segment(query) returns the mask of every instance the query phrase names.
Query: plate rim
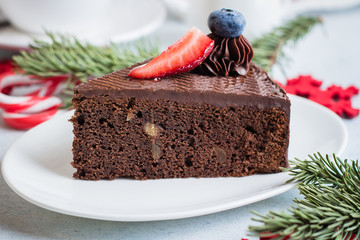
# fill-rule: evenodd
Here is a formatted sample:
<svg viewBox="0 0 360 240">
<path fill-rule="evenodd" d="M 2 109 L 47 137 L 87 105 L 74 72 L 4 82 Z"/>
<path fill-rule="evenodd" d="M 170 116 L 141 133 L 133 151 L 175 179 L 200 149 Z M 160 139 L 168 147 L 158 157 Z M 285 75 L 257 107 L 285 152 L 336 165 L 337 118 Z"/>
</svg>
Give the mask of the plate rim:
<svg viewBox="0 0 360 240">
<path fill-rule="evenodd" d="M 188 209 L 184 211 L 177 211 L 162 213 L 158 213 L 157 215 L 149 214 L 142 214 L 134 216 L 128 215 L 104 215 L 91 213 L 91 214 L 86 213 L 69 208 L 65 209 L 58 206 L 52 206 L 51 204 L 42 202 L 28 196 L 19 190 L 15 184 L 13 184 L 12 176 L 9 176 L 6 172 L 8 161 L 9 163 L 8 156 L 17 146 L 19 141 L 37 129 L 45 125 L 49 124 L 50 120 L 35 127 L 26 132 L 21 136 L 7 149 L 1 162 L 1 167 L 2 175 L 8 185 L 14 192 L 27 201 L 35 205 L 48 210 L 68 215 L 92 219 L 112 221 L 129 222 L 152 221 L 156 221 L 171 220 L 187 218 L 206 215 L 236 208 L 267 199 L 285 192 L 295 187 L 296 183 L 284 183 L 268 190 L 259 192 L 253 196 L 248 196 L 244 198 L 233 201 L 222 203 L 218 205 L 205 207 L 198 209 Z M 311 104 L 320 109 L 324 110 L 328 113 L 332 114 L 340 125 L 344 134 L 344 140 L 336 155 L 339 156 L 343 153 L 346 147 L 348 139 L 348 132 L 344 122 L 340 117 L 325 107 L 321 105 L 304 98 L 293 95 L 291 95 L 289 99 L 294 98 L 298 101 L 305 102 L 305 104 Z M 61 115 L 71 115 L 74 110 L 70 110 Z M 276 173 L 279 174 L 286 174 L 284 173 Z"/>
<path fill-rule="evenodd" d="M 320 104 L 306 98 L 291 94 L 289 94 L 287 93 L 291 101 L 292 97 L 293 98 L 298 100 L 295 100 L 301 102 L 305 104 L 309 104 L 316 108 L 321 109 L 319 110 L 323 111 L 328 113 L 326 114 L 333 115 L 333 120 L 336 120 L 337 124 L 338 123 L 342 130 L 344 141 L 343 141 L 339 150 L 336 154 L 338 156 L 342 155 L 345 150 L 347 145 L 348 145 L 349 135 L 347 128 L 343 119 L 338 115 L 328 108 Z"/>
</svg>

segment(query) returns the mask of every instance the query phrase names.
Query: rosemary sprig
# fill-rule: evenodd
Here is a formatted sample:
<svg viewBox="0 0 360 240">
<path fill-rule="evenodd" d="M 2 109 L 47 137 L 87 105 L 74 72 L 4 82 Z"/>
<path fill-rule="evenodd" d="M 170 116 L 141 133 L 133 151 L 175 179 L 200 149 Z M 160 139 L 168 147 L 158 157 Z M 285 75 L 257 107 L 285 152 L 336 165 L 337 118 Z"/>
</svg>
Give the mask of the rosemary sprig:
<svg viewBox="0 0 360 240">
<path fill-rule="evenodd" d="M 291 181 L 298 181 L 298 188 L 304 199 L 294 199 L 296 205 L 291 207 L 287 212 L 278 213 L 271 211 L 266 215 L 262 215 L 254 212 L 258 217 L 252 219 L 265 224 L 258 226 L 250 226 L 249 229 L 252 235 L 278 235 L 275 239 L 282 239 L 286 236 L 290 235 L 290 239 L 350 239 L 351 235 L 356 240 L 360 235 L 360 176 L 359 161 L 343 161 L 334 155 L 332 160 L 327 154 L 324 158 L 320 153 L 309 156 L 310 160 L 301 160 L 297 159 L 291 162 L 295 166 L 285 170 L 293 177 Z"/>
<path fill-rule="evenodd" d="M 284 46 L 290 43 L 294 44 L 300 39 L 306 35 L 315 25 L 322 22 L 322 19 L 319 17 L 312 17 L 300 16 L 296 18 L 287 22 L 283 25 L 275 28 L 270 32 L 256 39 L 252 42 L 252 46 L 254 50 L 254 54 L 253 61 L 266 71 L 269 72 L 271 71 L 271 67 L 276 63 L 285 75 L 284 66 L 285 63 L 288 59 L 283 50 Z"/>
</svg>

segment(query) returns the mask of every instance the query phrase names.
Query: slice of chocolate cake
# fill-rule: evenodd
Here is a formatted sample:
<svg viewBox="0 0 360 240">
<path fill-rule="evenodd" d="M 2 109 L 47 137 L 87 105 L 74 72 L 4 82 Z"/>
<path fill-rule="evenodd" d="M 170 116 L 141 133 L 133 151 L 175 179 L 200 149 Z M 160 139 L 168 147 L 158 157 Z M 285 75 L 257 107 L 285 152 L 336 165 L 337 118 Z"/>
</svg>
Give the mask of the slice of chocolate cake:
<svg viewBox="0 0 360 240">
<path fill-rule="evenodd" d="M 279 167 L 287 166 L 287 150 L 289 142 L 289 125 L 290 103 L 284 91 L 256 66 L 252 63 L 247 75 L 235 77 L 206 76 L 195 73 L 184 73 L 157 81 L 149 81 L 129 79 L 128 74 L 132 67 L 97 78 L 75 88 L 74 104 L 76 111 L 73 120 L 75 137 L 73 142 L 74 166 L 77 170 L 73 177 L 83 179 L 112 179 L 120 177 L 128 177 L 140 179 L 199 177 L 242 176 L 258 173 L 269 173 L 280 172 Z"/>
<path fill-rule="evenodd" d="M 279 167 L 287 167 L 287 152 L 289 141 L 290 102 L 284 90 L 270 79 L 267 74 L 251 62 L 253 51 L 246 38 L 241 35 L 236 37 L 222 37 L 213 33 L 208 37 L 197 30 L 192 28 L 185 36 L 153 60 L 91 80 L 76 87 L 73 101 L 76 111 L 72 121 L 74 126 L 73 157 L 72 165 L 76 168 L 74 178 L 85 179 L 113 179 L 121 177 L 144 179 L 199 177 L 216 177 L 243 176 L 259 173 L 275 173 L 280 171 Z M 139 77 L 151 79 L 135 79 Z M 183 72 L 196 68 L 190 72 Z M 158 77 L 162 79 L 153 80 Z"/>
</svg>

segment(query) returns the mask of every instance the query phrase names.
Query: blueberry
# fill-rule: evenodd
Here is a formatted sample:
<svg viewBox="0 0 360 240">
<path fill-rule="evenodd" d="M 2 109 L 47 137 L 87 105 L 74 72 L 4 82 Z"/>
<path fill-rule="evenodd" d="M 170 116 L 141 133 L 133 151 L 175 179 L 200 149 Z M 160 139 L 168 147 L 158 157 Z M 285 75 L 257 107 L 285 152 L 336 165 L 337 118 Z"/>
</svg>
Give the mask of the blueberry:
<svg viewBox="0 0 360 240">
<path fill-rule="evenodd" d="M 211 31 L 215 34 L 221 37 L 233 38 L 241 35 L 245 27 L 246 23 L 244 16 L 239 12 L 229 9 L 224 9 L 219 10 L 212 11 L 208 18 L 208 25 Z"/>
</svg>

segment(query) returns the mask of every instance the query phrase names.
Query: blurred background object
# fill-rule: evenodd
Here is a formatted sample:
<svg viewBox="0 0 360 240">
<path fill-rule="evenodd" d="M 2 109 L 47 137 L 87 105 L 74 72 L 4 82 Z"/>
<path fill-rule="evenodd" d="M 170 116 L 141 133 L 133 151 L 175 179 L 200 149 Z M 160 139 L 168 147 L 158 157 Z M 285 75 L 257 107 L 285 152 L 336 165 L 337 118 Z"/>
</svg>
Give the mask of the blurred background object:
<svg viewBox="0 0 360 240">
<path fill-rule="evenodd" d="M 206 19 L 209 13 L 216 9 L 227 8 L 234 9 L 243 13 L 247 21 L 247 26 L 245 32 L 245 34 L 250 40 L 263 34 L 269 31 L 274 27 L 279 25 L 284 21 L 295 17 L 301 14 L 310 14 L 322 12 L 337 11 L 348 9 L 355 6 L 360 5 L 360 0 L 274 0 L 240 0 L 236 1 L 230 0 L 198 0 L 194 1 L 186 0 L 163 0 L 168 9 L 169 15 L 178 20 L 184 21 L 189 25 L 195 25 L 205 32 L 209 32 L 207 25 Z"/>
<path fill-rule="evenodd" d="M 60 0 L 7 0 L 1 0 L 0 2 L 2 11 L 12 25 L 22 31 L 39 34 L 43 34 L 45 29 L 52 31 L 61 32 L 65 32 L 73 34 L 85 31 L 91 31 L 93 27 L 98 27 L 99 22 L 104 18 L 110 9 L 112 0 Z"/>
<path fill-rule="evenodd" d="M 0 9 L 2 7 L 4 14 L 8 14 L 11 25 L 0 27 L 0 48 L 13 49 L 13 50 L 26 49 L 34 38 L 46 41 L 51 40 L 45 35 L 45 30 L 55 33 L 60 33 L 71 34 L 83 41 L 89 42 L 95 45 L 102 46 L 112 43 L 128 42 L 143 37 L 153 32 L 161 26 L 165 19 L 166 15 L 166 10 L 161 0 L 82 0 L 68 0 L 62 1 L 58 0 L 13 0 L 0 0 Z M 41 1 L 50 2 L 39 8 L 35 3 L 40 3 Z M 22 1 L 27 4 L 20 4 Z M 18 2 L 20 5 L 13 5 Z M 27 6 L 34 4 L 34 7 Z"/>
<path fill-rule="evenodd" d="M 274 27 L 301 14 L 310 14 L 322 12 L 337 11 L 351 8 L 360 4 L 360 0 L 236 0 L 197 0 L 193 1 L 187 0 L 67 0 L 60 1 L 55 0 L 0 0 L 0 44 L 0 48 L 15 49 L 25 49 L 33 38 L 46 40 L 44 33 L 45 29 L 52 32 L 63 32 L 75 34 L 79 39 L 88 41 L 97 45 L 104 45 L 111 41 L 115 43 L 128 42 L 145 36 L 153 32 L 160 27 L 168 14 L 167 22 L 178 22 L 187 27 L 196 26 L 205 33 L 209 32 L 206 19 L 209 13 L 216 9 L 229 8 L 237 10 L 243 13 L 247 20 L 247 26 L 244 34 L 251 40 L 269 31 Z M 173 29 L 169 29 L 170 36 Z M 7 26 L 10 21 L 11 25 Z"/>
</svg>

